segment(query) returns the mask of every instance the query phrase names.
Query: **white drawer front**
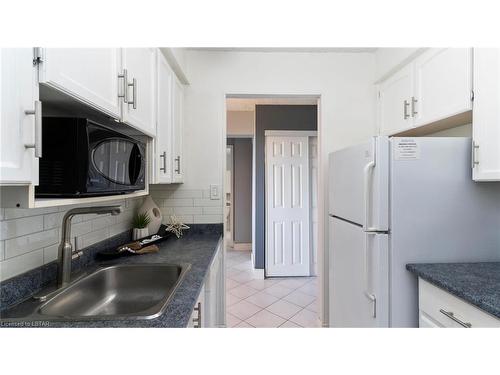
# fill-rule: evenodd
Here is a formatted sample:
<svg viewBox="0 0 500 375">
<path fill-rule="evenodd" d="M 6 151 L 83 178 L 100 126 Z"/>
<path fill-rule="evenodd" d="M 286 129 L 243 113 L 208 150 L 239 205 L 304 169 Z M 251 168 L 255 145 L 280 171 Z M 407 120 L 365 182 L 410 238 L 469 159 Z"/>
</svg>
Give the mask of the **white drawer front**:
<svg viewBox="0 0 500 375">
<path fill-rule="evenodd" d="M 471 327 L 500 327 L 500 320 L 493 316 L 466 302 L 435 286 L 419 278 L 419 313 L 422 327 L 429 326 L 422 321 L 422 317 L 431 319 L 437 325 L 441 325 L 444 327 L 463 327 L 461 324 L 453 319 L 454 318 L 465 324 L 470 324 Z"/>
</svg>

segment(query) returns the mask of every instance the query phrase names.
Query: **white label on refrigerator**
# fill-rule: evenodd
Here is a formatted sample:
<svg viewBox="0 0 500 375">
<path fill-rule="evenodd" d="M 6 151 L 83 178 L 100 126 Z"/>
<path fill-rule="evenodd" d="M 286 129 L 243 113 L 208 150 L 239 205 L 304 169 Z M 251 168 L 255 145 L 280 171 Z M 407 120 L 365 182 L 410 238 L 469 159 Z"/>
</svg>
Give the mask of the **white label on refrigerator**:
<svg viewBox="0 0 500 375">
<path fill-rule="evenodd" d="M 399 138 L 395 141 L 394 148 L 394 160 L 416 160 L 420 158 L 420 153 L 419 140 L 412 138 Z"/>
</svg>

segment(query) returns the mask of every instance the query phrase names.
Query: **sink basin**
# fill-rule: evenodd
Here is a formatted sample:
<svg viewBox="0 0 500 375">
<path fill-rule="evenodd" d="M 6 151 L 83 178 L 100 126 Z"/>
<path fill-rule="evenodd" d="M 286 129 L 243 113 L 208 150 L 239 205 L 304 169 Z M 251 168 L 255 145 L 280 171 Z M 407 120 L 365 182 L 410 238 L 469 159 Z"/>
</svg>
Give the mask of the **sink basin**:
<svg viewBox="0 0 500 375">
<path fill-rule="evenodd" d="M 67 319 L 87 319 L 91 318 L 108 319 L 148 319 L 155 318 L 163 312 L 175 290 L 190 265 L 148 264 L 120 264 L 99 269 L 74 283 L 62 291 L 58 293 L 39 308 L 38 314 L 47 317 Z"/>
</svg>

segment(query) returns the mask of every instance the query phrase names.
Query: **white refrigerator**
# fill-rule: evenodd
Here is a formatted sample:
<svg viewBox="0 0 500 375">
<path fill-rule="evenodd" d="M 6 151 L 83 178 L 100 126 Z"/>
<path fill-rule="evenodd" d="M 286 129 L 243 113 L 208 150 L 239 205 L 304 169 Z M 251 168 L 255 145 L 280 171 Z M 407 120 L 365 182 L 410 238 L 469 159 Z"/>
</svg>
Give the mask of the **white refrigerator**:
<svg viewBox="0 0 500 375">
<path fill-rule="evenodd" d="M 329 154 L 329 242 L 330 322 L 333 327 L 418 327 L 418 297 L 417 278 L 405 269 L 406 263 L 500 261 L 500 183 L 477 183 L 472 181 L 471 158 L 471 140 L 467 138 L 396 138 L 376 137 L 365 143 Z"/>
</svg>

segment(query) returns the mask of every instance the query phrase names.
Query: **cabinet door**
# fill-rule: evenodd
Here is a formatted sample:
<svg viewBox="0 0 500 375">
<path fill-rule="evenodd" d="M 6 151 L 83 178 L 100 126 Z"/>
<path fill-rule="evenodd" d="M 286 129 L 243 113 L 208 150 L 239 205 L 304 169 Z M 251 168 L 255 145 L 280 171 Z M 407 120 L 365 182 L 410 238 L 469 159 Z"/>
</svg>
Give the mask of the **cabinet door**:
<svg viewBox="0 0 500 375">
<path fill-rule="evenodd" d="M 201 290 L 197 301 L 193 310 L 193 312 L 188 323 L 188 328 L 205 328 L 206 326 L 204 310 L 205 310 L 205 286 L 203 286 Z"/>
<path fill-rule="evenodd" d="M 413 123 L 410 113 L 410 102 L 413 91 L 413 65 L 409 64 L 382 83 L 379 88 L 379 112 L 380 134 L 385 135 L 395 134 L 408 129 L 412 127 Z"/>
<path fill-rule="evenodd" d="M 173 87 L 173 130 L 172 134 L 173 140 L 173 182 L 179 183 L 183 182 L 184 164 L 182 145 L 183 127 L 183 96 L 184 94 L 182 85 L 175 77 Z"/>
<path fill-rule="evenodd" d="M 119 80 L 120 68 L 120 49 L 116 48 L 45 48 L 40 66 L 40 82 L 55 88 L 69 95 L 86 104 L 106 113 L 115 118 L 120 118 Z"/>
<path fill-rule="evenodd" d="M 127 78 L 128 82 L 127 86 L 128 102 L 123 104 L 122 117 L 124 122 L 153 137 L 155 136 L 156 130 L 155 106 L 156 88 L 156 49 L 152 48 L 124 48 L 122 51 L 122 58 L 123 68 L 127 70 Z"/>
<path fill-rule="evenodd" d="M 473 179 L 476 181 L 500 181 L 500 49 L 479 48 L 474 50 L 474 92 L 473 115 L 473 138 L 474 142 L 473 169 Z"/>
<path fill-rule="evenodd" d="M 415 60 L 415 93 L 412 99 L 411 111 L 415 126 L 427 124 L 468 111 L 472 109 L 471 93 L 472 87 L 472 60 L 471 49 L 465 48 L 431 48 Z"/>
<path fill-rule="evenodd" d="M 154 166 L 153 177 L 153 183 L 172 183 L 173 164 L 172 162 L 173 148 L 172 142 L 173 102 L 172 94 L 174 74 L 170 68 L 166 60 L 161 53 L 158 53 L 157 84 L 157 122 L 156 137 L 154 141 L 154 149 L 153 162 Z"/>
<path fill-rule="evenodd" d="M 0 184 L 38 184 L 38 162 L 33 148 L 26 148 L 25 144 L 35 144 L 35 115 L 25 114 L 25 111 L 33 111 L 38 95 L 36 76 L 36 69 L 33 65 L 33 48 L 13 49 L 1 48 L 0 54 Z"/>
</svg>

